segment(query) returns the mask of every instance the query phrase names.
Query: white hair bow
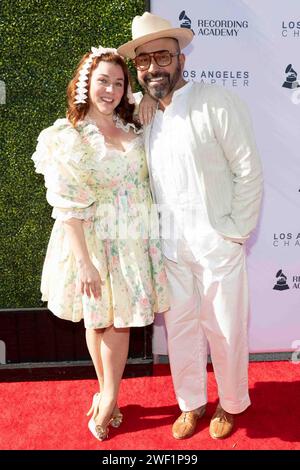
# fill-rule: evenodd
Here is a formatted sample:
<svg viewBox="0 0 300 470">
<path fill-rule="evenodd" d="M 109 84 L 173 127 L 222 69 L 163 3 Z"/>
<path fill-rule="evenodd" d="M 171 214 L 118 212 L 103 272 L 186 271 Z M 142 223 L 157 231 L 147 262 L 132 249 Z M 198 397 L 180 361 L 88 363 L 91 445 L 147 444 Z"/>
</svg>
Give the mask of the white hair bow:
<svg viewBox="0 0 300 470">
<path fill-rule="evenodd" d="M 117 49 L 113 48 L 104 48 L 101 46 L 97 47 L 99 48 L 91 47 L 92 55 L 89 57 L 98 57 L 102 55 L 102 54 L 111 53 L 119 55 L 117 52 Z"/>
</svg>

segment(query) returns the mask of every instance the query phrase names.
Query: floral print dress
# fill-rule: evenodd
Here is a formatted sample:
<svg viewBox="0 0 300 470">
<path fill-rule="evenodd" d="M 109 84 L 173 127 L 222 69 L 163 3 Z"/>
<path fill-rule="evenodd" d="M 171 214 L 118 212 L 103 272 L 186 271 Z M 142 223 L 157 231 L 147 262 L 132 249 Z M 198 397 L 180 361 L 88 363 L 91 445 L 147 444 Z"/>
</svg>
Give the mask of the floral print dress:
<svg viewBox="0 0 300 470">
<path fill-rule="evenodd" d="M 35 164 L 36 172 L 44 175 L 47 192 L 47 200 L 53 207 L 52 215 L 55 220 L 50 238 L 43 268 L 41 285 L 42 299 L 48 302 L 48 307 L 56 316 L 76 322 L 84 318 L 85 328 L 103 328 L 113 325 L 118 328 L 136 326 L 143 326 L 153 323 L 154 314 L 168 310 L 169 304 L 166 278 L 158 235 L 158 224 L 157 215 L 152 203 L 147 166 L 142 137 L 134 128 L 136 135 L 125 152 L 106 147 L 104 138 L 95 124 L 87 120 L 81 121 L 75 129 L 67 119 L 58 119 L 53 125 L 40 133 L 36 150 L 32 157 Z M 101 298 L 96 299 L 80 293 L 76 263 L 64 226 L 64 221 L 70 218 L 82 219 L 86 242 L 91 260 L 99 272 L 103 282 Z M 129 123 L 125 126 L 118 117 L 116 124 L 129 132 Z"/>
</svg>

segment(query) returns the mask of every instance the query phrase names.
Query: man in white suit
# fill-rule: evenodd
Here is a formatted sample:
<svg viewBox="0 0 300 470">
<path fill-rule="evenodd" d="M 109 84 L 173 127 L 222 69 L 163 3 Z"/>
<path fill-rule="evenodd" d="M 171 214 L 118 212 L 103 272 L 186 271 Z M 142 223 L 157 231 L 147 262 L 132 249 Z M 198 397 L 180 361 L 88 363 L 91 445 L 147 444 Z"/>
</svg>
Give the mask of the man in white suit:
<svg viewBox="0 0 300 470">
<path fill-rule="evenodd" d="M 213 366 L 218 387 L 219 403 L 210 423 L 211 438 L 225 438 L 232 432 L 234 421 L 233 416 L 244 411 L 250 404 L 248 389 L 248 341 L 247 337 L 248 291 L 244 244 L 257 223 L 262 191 L 261 167 L 246 108 L 237 96 L 219 87 L 184 81 L 182 74 L 185 58 L 180 51 L 192 41 L 193 33 L 187 28 L 175 28 L 166 20 L 148 12 L 134 18 L 132 26 L 133 39 L 119 48 L 118 53 L 134 60 L 140 83 L 148 94 L 159 102 L 153 121 L 145 128 L 145 143 L 154 198 L 160 212 L 160 229 L 171 296 L 171 309 L 165 316 L 168 340 L 168 350 L 174 387 L 181 414 L 171 427 L 174 438 L 180 439 L 192 436 L 195 432 L 197 421 L 204 415 L 207 401 L 207 343 L 209 343 Z"/>
</svg>

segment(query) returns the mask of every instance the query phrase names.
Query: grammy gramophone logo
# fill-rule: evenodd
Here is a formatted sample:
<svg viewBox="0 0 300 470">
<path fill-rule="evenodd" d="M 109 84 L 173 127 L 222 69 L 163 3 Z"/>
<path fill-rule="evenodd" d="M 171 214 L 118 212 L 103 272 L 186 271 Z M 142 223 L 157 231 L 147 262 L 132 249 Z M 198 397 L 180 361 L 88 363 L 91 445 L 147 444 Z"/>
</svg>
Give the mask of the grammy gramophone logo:
<svg viewBox="0 0 300 470">
<path fill-rule="evenodd" d="M 285 72 L 287 76 L 283 84 L 282 83 L 282 87 L 286 88 L 293 89 L 300 87 L 300 85 L 298 81 L 297 80 L 297 72 L 293 69 L 292 64 L 290 64 L 286 67 Z"/>
<path fill-rule="evenodd" d="M 186 15 L 185 10 L 184 10 L 179 14 L 180 26 L 182 28 L 192 29 L 190 30 L 195 34 L 192 28 L 192 22 L 190 18 Z"/>
<path fill-rule="evenodd" d="M 289 289 L 289 285 L 287 283 L 287 276 L 283 273 L 281 269 L 276 273 L 276 275 L 277 281 L 273 288 L 275 290 L 280 290 L 280 291 Z"/>
</svg>

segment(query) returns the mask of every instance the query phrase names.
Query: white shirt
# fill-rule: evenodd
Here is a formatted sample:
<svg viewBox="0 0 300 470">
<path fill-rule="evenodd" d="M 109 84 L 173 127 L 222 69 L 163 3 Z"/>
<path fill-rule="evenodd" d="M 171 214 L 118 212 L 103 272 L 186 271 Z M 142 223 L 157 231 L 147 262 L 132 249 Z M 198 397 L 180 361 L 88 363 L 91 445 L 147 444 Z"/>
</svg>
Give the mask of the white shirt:
<svg viewBox="0 0 300 470">
<path fill-rule="evenodd" d="M 170 260 L 177 261 L 177 255 L 178 241 L 183 240 L 187 242 L 196 259 L 203 256 L 215 246 L 219 237 L 210 224 L 199 181 L 199 175 L 195 166 L 191 147 L 189 142 L 186 118 L 188 95 L 191 91 L 193 84 L 190 82 L 174 92 L 171 102 L 164 111 L 157 110 L 152 126 L 150 137 L 150 155 L 149 164 L 152 177 L 154 196 L 160 216 L 160 233 L 164 255 Z"/>
</svg>

